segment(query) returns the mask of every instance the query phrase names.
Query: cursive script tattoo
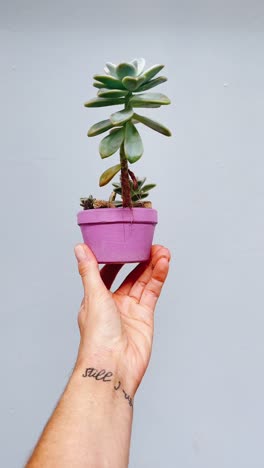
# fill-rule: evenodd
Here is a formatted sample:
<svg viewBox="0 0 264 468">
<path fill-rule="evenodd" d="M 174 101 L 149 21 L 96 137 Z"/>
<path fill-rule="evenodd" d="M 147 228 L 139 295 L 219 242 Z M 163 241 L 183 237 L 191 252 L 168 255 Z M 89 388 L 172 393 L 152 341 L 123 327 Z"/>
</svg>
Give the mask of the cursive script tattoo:
<svg viewBox="0 0 264 468">
<path fill-rule="evenodd" d="M 97 369 L 93 368 L 87 368 L 84 374 L 82 374 L 82 377 L 92 377 L 96 379 L 97 380 L 101 380 L 104 382 L 109 382 L 113 379 L 110 378 L 114 375 L 113 374 L 112 372 L 108 372 L 104 369 L 103 369 L 99 371 Z"/>
<path fill-rule="evenodd" d="M 133 401 L 130 395 L 126 393 L 124 389 L 122 389 L 122 391 L 126 400 L 128 400 L 129 406 L 133 407 Z"/>
<path fill-rule="evenodd" d="M 117 390 L 120 388 L 121 384 L 121 382 L 119 381 L 117 386 L 114 386 L 114 389 Z"/>
<path fill-rule="evenodd" d="M 130 395 L 126 393 L 124 389 L 123 388 L 121 389 L 123 393 L 126 400 L 128 400 L 129 406 L 133 407 L 133 401 Z M 116 390 L 120 390 L 119 389 L 121 386 L 121 382 L 119 381 L 117 386 L 114 386 L 115 391 Z"/>
<path fill-rule="evenodd" d="M 105 369 L 99 370 L 95 368 L 86 368 L 84 374 L 82 374 L 82 377 L 87 378 L 93 378 L 98 381 L 100 380 L 104 382 L 110 382 L 112 381 L 113 373 L 109 371 L 108 373 Z M 114 386 L 114 390 L 116 391 L 121 390 L 123 394 L 125 399 L 127 400 L 130 407 L 133 407 L 133 402 L 132 397 L 121 387 L 121 383 L 119 380 L 118 383 Z"/>
</svg>

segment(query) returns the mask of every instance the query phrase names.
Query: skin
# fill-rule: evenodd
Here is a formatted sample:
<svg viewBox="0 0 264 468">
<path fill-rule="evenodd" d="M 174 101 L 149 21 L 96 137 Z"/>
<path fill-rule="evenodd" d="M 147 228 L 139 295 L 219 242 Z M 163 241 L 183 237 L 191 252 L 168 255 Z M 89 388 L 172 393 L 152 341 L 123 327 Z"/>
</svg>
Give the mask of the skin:
<svg viewBox="0 0 264 468">
<path fill-rule="evenodd" d="M 128 467 L 134 396 L 147 368 L 150 359 L 153 337 L 154 311 L 169 269 L 170 253 L 165 247 L 158 245 L 152 246 L 150 261 L 138 265 L 127 277 L 115 292 L 109 291 L 122 265 L 105 265 L 100 271 L 96 260 L 90 249 L 84 244 L 79 244 L 74 248 L 84 289 L 84 295 L 78 315 L 78 323 L 80 331 L 80 343 L 75 367 L 64 392 L 46 426 L 26 466 L 30 468 L 123 468 Z M 94 368 L 111 373 L 110 381 L 97 380 L 93 377 L 84 377 L 87 368 Z"/>
</svg>

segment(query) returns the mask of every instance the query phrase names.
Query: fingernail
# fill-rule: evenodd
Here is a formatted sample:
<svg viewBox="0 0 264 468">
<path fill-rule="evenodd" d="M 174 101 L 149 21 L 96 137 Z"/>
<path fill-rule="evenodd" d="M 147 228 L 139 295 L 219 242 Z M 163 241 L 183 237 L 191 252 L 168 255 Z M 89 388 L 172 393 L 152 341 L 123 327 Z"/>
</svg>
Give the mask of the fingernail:
<svg viewBox="0 0 264 468">
<path fill-rule="evenodd" d="M 84 260 L 88 258 L 84 247 L 81 245 L 77 245 L 74 250 L 75 250 L 75 254 L 77 259 L 79 262 Z"/>
</svg>

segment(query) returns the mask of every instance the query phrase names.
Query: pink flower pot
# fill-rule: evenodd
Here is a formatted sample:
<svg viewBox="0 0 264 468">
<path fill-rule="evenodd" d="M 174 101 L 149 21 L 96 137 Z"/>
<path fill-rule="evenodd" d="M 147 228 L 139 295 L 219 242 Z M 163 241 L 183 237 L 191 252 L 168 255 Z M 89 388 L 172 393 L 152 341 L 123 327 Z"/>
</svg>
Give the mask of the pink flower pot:
<svg viewBox="0 0 264 468">
<path fill-rule="evenodd" d="M 77 215 L 77 222 L 81 229 L 84 243 L 88 245 L 96 256 L 98 263 L 135 263 L 149 260 L 155 226 L 157 223 L 157 211 L 150 208 L 100 208 L 80 211 Z"/>
</svg>

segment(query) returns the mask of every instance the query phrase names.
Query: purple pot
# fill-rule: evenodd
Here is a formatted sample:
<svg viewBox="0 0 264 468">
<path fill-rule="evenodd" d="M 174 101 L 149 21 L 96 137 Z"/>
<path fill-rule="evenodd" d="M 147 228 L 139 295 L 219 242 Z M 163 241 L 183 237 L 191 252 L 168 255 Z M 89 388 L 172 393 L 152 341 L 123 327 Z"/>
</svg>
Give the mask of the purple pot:
<svg viewBox="0 0 264 468">
<path fill-rule="evenodd" d="M 77 221 L 81 229 L 84 243 L 88 245 L 96 256 L 98 263 L 135 263 L 149 260 L 155 226 L 157 223 L 157 211 L 150 208 L 100 208 L 80 211 L 77 215 Z"/>
</svg>

